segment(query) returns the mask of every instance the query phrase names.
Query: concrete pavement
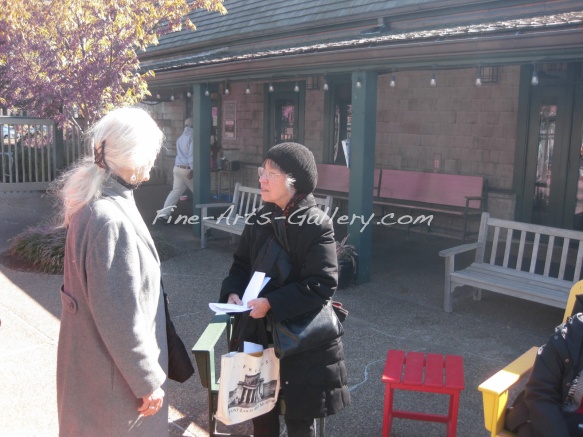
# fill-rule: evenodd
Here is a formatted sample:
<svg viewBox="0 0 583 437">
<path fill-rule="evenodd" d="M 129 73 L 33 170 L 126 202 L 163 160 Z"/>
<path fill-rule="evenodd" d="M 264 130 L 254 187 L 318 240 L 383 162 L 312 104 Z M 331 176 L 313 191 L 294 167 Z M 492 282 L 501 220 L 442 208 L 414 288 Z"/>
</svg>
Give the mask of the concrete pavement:
<svg viewBox="0 0 583 437">
<path fill-rule="evenodd" d="M 542 344 L 562 318 L 562 310 L 486 292 L 480 302 L 473 301 L 469 289 L 464 288 L 456 294 L 453 314 L 443 312 L 443 290 L 444 262 L 438 255 L 439 250 L 455 246 L 459 241 L 431 235 L 424 231 L 407 236 L 401 229 L 374 228 L 372 279 L 369 283 L 338 291 L 335 297 L 350 311 L 345 327 L 344 341 L 353 404 L 340 414 L 326 419 L 327 437 L 364 437 L 381 435 L 384 386 L 380 381 L 387 350 L 391 348 L 463 355 L 467 388 L 462 393 L 458 425 L 458 437 L 488 436 L 483 426 L 481 399 L 477 386 L 501 367 L 532 346 Z M 55 365 L 60 313 L 59 289 L 63 276 L 19 271 L 0 265 L 0 421 L 0 436 L 57 436 L 55 386 Z M 150 226 L 164 261 L 162 265 L 165 286 L 170 295 L 170 309 L 177 328 L 188 348 L 192 347 L 212 315 L 206 303 L 215 301 L 222 280 L 227 273 L 234 248 L 228 239 L 211 240 L 208 249 L 202 250 L 189 225 Z M 206 394 L 196 374 L 183 385 L 170 381 L 168 391 L 171 413 L 170 436 L 206 436 L 207 417 Z M 49 218 L 53 210 L 49 199 L 40 192 L 19 195 L 0 194 L 0 252 L 8 247 L 8 240 L 27 226 Z M 136 190 L 136 200 L 147 224 L 151 223 L 171 187 L 163 185 L 148 185 Z M 399 393 L 395 399 L 400 407 L 445 413 L 448 399 L 439 395 Z M 393 436 L 445 436 L 445 425 L 396 419 L 393 428 Z M 177 213 L 190 214 L 192 202 L 188 200 L 179 204 Z M 237 428 L 248 431 L 252 430 L 247 424 Z"/>
</svg>

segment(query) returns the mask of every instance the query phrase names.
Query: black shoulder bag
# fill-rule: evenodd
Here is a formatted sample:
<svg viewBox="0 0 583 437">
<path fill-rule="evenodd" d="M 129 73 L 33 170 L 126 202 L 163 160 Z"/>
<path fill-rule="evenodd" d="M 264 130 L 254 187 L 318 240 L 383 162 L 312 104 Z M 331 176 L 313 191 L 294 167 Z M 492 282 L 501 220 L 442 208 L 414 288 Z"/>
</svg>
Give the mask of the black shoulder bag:
<svg viewBox="0 0 583 437">
<path fill-rule="evenodd" d="M 294 318 L 282 321 L 276 321 L 268 315 L 268 321 L 271 326 L 275 354 L 280 359 L 294 354 L 312 349 L 336 339 L 344 334 L 343 326 L 337 315 L 338 310 L 343 320 L 349 312 L 342 308 L 342 304 L 338 303 L 335 305 L 330 299 L 321 307 Z M 291 270 L 291 261 L 288 254 L 279 242 L 278 237 L 274 236 L 265 242 L 260 252 L 261 261 L 254 263 L 254 271 L 264 271 L 268 276 L 276 265 L 278 271 L 286 270 L 288 274 Z M 288 261 L 289 267 L 283 269 L 281 265 L 283 259 Z"/>
</svg>

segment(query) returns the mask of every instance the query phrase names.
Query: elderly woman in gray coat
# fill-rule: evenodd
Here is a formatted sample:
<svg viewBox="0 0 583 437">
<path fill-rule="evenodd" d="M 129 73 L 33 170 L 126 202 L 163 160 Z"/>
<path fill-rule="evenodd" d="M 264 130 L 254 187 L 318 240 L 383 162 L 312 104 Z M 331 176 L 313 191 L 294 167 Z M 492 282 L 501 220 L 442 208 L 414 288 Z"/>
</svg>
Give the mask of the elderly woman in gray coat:
<svg viewBox="0 0 583 437">
<path fill-rule="evenodd" d="M 94 146 L 94 157 L 84 159 L 62 178 L 63 225 L 68 228 L 65 255 L 64 284 L 61 291 L 62 311 L 57 364 L 57 394 L 60 436 L 163 436 L 168 434 L 168 410 L 164 389 L 168 363 L 163 295 L 160 289 L 160 262 L 148 230 L 135 205 L 132 189 L 147 179 L 163 140 L 163 134 L 149 115 L 139 108 L 120 108 L 110 112 L 94 125 L 90 133 Z"/>
</svg>

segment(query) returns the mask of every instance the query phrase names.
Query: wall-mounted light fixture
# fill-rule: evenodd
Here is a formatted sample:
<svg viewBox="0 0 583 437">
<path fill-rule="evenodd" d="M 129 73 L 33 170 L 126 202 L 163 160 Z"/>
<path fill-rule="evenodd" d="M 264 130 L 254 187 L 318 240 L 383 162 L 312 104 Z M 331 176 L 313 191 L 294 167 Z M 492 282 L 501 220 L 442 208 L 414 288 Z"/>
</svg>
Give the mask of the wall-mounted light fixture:
<svg viewBox="0 0 583 437">
<path fill-rule="evenodd" d="M 536 65 L 537 64 L 533 63 L 533 71 L 531 79 L 531 85 L 535 86 L 539 84 L 539 80 L 537 70 Z"/>
</svg>

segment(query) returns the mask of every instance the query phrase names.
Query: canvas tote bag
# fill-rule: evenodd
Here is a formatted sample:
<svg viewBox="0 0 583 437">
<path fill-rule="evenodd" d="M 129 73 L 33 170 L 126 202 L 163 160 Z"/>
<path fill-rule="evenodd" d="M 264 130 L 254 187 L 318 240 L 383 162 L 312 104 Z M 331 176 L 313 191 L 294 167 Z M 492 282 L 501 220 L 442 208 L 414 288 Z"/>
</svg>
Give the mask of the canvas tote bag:
<svg viewBox="0 0 583 437">
<path fill-rule="evenodd" d="M 280 387 L 279 362 L 272 347 L 267 347 L 267 337 L 263 323 L 258 323 L 262 332 L 264 351 L 256 353 L 247 353 L 239 351 L 235 351 L 222 355 L 221 362 L 219 388 L 216 419 L 227 425 L 237 424 L 269 412 L 276 406 Z M 242 333 L 249 315 L 248 311 L 241 316 L 245 318 L 239 325 Z M 238 343 L 238 349 L 243 350 L 243 340 Z"/>
</svg>

